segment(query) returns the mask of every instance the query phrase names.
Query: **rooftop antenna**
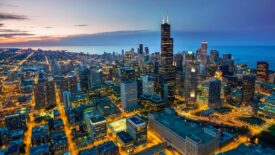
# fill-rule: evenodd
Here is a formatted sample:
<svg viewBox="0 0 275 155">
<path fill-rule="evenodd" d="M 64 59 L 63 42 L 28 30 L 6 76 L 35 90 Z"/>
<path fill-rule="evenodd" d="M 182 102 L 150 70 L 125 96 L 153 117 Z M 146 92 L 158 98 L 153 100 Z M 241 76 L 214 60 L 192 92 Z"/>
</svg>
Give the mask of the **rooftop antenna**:
<svg viewBox="0 0 275 155">
<path fill-rule="evenodd" d="M 165 22 L 165 17 L 163 16 L 162 20 L 162 24 L 166 23 Z"/>
<path fill-rule="evenodd" d="M 167 16 L 167 24 L 169 24 L 169 16 Z"/>
</svg>

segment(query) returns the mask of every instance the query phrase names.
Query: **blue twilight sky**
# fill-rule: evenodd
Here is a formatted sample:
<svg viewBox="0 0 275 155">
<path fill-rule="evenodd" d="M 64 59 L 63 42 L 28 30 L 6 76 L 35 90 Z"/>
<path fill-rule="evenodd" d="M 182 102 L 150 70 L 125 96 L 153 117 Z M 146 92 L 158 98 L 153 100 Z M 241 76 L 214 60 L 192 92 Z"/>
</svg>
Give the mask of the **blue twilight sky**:
<svg viewBox="0 0 275 155">
<path fill-rule="evenodd" d="M 0 46 L 41 46 L 64 45 L 115 45 L 136 44 L 140 42 L 154 45 L 159 44 L 159 33 L 161 20 L 163 15 L 169 15 L 169 20 L 172 27 L 172 34 L 178 44 L 189 45 L 193 45 L 202 40 L 210 41 L 214 44 L 219 45 L 275 45 L 275 0 L 0 0 Z"/>
</svg>

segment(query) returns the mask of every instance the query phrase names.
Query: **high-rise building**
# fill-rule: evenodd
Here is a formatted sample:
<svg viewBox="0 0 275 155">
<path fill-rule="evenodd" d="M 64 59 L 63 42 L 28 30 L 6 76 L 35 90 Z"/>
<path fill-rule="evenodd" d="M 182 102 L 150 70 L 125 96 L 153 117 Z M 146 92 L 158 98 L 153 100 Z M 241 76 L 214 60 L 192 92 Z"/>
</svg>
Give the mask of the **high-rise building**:
<svg viewBox="0 0 275 155">
<path fill-rule="evenodd" d="M 175 66 L 173 66 L 173 38 L 171 38 L 170 33 L 170 25 L 167 16 L 167 20 L 163 19 L 161 26 L 161 52 L 160 57 L 161 63 L 159 69 L 159 76 L 160 90 L 163 98 L 164 92 L 163 88 L 165 83 L 170 85 L 171 86 L 168 95 L 168 102 L 170 102 L 172 101 L 174 97 L 175 77 Z"/>
<path fill-rule="evenodd" d="M 174 82 L 175 78 L 175 71 L 173 65 L 173 38 L 171 38 L 170 33 L 170 25 L 168 22 L 168 16 L 166 23 L 163 18 L 163 22 L 161 25 L 161 52 L 160 56 L 161 60 L 161 68 L 160 73 L 162 77 L 165 82 L 170 82 L 170 81 Z"/>
<path fill-rule="evenodd" d="M 16 114 L 5 116 L 5 123 L 8 130 L 22 130 L 26 129 L 26 122 L 27 116 L 24 112 L 23 114 Z"/>
<path fill-rule="evenodd" d="M 143 80 L 140 76 L 139 79 L 138 77 L 136 81 L 137 83 L 137 94 L 139 100 L 140 98 L 143 93 Z"/>
<path fill-rule="evenodd" d="M 223 59 L 227 59 L 231 60 L 232 59 L 232 55 L 230 54 L 223 54 Z"/>
<path fill-rule="evenodd" d="M 121 84 L 121 101 L 123 109 L 126 111 L 130 110 L 136 107 L 138 103 L 137 88 L 137 82 L 135 81 L 123 81 Z"/>
<path fill-rule="evenodd" d="M 46 108 L 56 104 L 56 96 L 55 87 L 55 83 L 54 79 L 50 77 L 48 78 L 47 78 L 40 76 L 34 90 L 35 98 L 35 108 L 38 109 Z"/>
<path fill-rule="evenodd" d="M 64 91 L 63 94 L 63 106 L 66 108 L 70 107 L 71 103 L 70 100 L 71 94 L 72 93 L 68 91 Z"/>
<path fill-rule="evenodd" d="M 91 69 L 87 68 L 85 68 L 85 69 L 81 71 L 79 75 L 80 83 L 81 91 L 86 92 L 88 92 L 91 88 Z"/>
<path fill-rule="evenodd" d="M 55 86 L 55 82 L 53 78 L 48 78 L 48 80 L 46 84 L 46 95 L 47 103 L 46 107 L 50 106 L 51 105 L 55 105 L 56 103 L 56 95 Z"/>
<path fill-rule="evenodd" d="M 92 115 L 86 114 L 85 117 L 85 119 L 88 130 L 89 135 L 92 141 L 93 141 L 104 138 L 106 136 L 107 132 L 106 122 L 105 118 L 101 115 L 100 114 L 98 115 L 90 114 Z"/>
<path fill-rule="evenodd" d="M 146 75 L 142 77 L 142 86 L 143 90 L 142 93 L 145 94 L 154 94 L 154 89 L 155 91 L 154 84 L 155 82 L 153 77 L 149 76 L 150 75 Z"/>
<path fill-rule="evenodd" d="M 3 79 L 0 79 L 0 95 L 2 95 L 3 89 L 3 85 L 1 80 Z"/>
<path fill-rule="evenodd" d="M 43 78 L 39 78 L 38 81 L 38 83 L 36 84 L 34 92 L 35 96 L 35 107 L 36 109 L 40 109 L 45 108 L 47 102 L 46 93 L 46 80 Z"/>
<path fill-rule="evenodd" d="M 185 100 L 186 100 L 188 104 L 193 104 L 196 100 L 197 95 L 198 71 L 198 64 L 196 63 L 194 54 L 192 52 L 188 52 L 185 56 L 185 64 L 184 73 L 185 77 L 184 82 L 184 94 Z"/>
<path fill-rule="evenodd" d="M 259 61 L 258 63 L 257 61 L 257 81 L 262 82 L 267 82 L 268 80 L 268 76 L 269 78 L 268 72 L 269 64 L 267 62 L 263 61 Z"/>
<path fill-rule="evenodd" d="M 207 64 L 207 43 L 208 42 L 205 41 L 201 42 L 201 48 L 197 50 L 197 60 L 201 63 L 206 66 Z"/>
<path fill-rule="evenodd" d="M 124 66 L 129 66 L 131 62 L 134 58 L 134 51 L 132 50 L 130 51 L 126 51 L 123 58 L 124 62 Z"/>
<path fill-rule="evenodd" d="M 211 50 L 210 54 L 210 58 L 209 59 L 210 63 L 217 63 L 219 59 L 219 52 L 216 50 Z"/>
<path fill-rule="evenodd" d="M 143 55 L 144 51 L 143 50 L 143 44 L 139 44 L 138 53 L 138 54 Z"/>
<path fill-rule="evenodd" d="M 68 88 L 70 89 L 67 89 L 71 92 L 77 92 L 78 90 L 78 80 L 76 76 L 74 75 L 69 75 L 67 76 L 68 84 Z"/>
<path fill-rule="evenodd" d="M 120 67 L 119 73 L 121 81 L 136 80 L 135 70 L 131 67 Z"/>
<path fill-rule="evenodd" d="M 98 88 L 100 88 L 103 82 L 102 79 L 103 78 L 102 74 L 102 70 L 100 69 L 93 68 L 91 72 L 91 89 Z"/>
<path fill-rule="evenodd" d="M 243 77 L 242 92 L 242 104 L 245 105 L 249 105 L 252 100 L 254 96 L 255 90 L 255 79 L 256 79 L 254 75 L 244 75 Z"/>
<path fill-rule="evenodd" d="M 133 137 L 135 141 L 135 145 L 138 146 L 143 144 L 147 142 L 147 123 L 139 116 L 135 115 L 135 116 L 130 117 L 126 119 L 126 131 Z"/>
<path fill-rule="evenodd" d="M 1 147 L 9 143 L 10 139 L 10 131 L 6 128 L 0 128 L 0 145 Z"/>
<path fill-rule="evenodd" d="M 175 61 L 176 71 L 179 72 L 183 70 L 183 60 L 184 54 L 182 53 L 177 53 L 175 56 Z"/>
<path fill-rule="evenodd" d="M 145 47 L 144 51 L 146 55 L 149 55 L 149 48 L 147 47 Z"/>
<path fill-rule="evenodd" d="M 209 81 L 209 87 L 208 100 L 208 104 L 209 108 L 214 108 L 212 109 L 219 108 L 221 104 L 220 96 L 221 94 L 221 81 L 218 79 L 214 79 Z"/>
</svg>

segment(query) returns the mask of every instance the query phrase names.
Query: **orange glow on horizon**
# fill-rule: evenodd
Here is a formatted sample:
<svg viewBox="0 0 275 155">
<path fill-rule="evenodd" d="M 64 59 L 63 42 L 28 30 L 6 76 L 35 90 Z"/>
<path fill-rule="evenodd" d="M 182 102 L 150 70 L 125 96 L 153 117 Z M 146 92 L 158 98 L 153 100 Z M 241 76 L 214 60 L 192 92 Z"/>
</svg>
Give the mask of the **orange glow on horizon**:
<svg viewBox="0 0 275 155">
<path fill-rule="evenodd" d="M 66 36 L 60 37 L 60 36 L 58 37 L 11 37 L 7 38 L 3 37 L 0 37 L 0 44 L 5 44 L 20 43 L 26 43 L 32 41 L 57 41 Z"/>
</svg>

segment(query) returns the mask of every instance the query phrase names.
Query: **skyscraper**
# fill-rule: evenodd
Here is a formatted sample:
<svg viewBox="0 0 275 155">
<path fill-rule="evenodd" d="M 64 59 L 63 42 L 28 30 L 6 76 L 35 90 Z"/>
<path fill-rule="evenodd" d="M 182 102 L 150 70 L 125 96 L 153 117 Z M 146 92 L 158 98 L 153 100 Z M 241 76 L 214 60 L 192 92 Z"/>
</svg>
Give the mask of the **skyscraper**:
<svg viewBox="0 0 275 155">
<path fill-rule="evenodd" d="M 56 97 L 55 86 L 55 82 L 53 78 L 48 78 L 46 86 L 47 86 L 46 89 L 46 93 L 47 103 L 46 107 L 50 106 L 51 105 L 55 105 L 56 103 Z"/>
<path fill-rule="evenodd" d="M 161 26 L 161 53 L 160 58 L 161 62 L 159 70 L 159 79 L 161 90 L 162 96 L 163 98 L 163 86 L 165 83 L 170 85 L 171 90 L 170 88 L 168 95 L 168 102 L 172 101 L 174 97 L 174 93 L 175 77 L 175 68 L 173 65 L 173 38 L 171 38 L 170 33 L 170 26 L 169 21 L 167 16 L 167 20 L 163 19 Z"/>
<path fill-rule="evenodd" d="M 205 41 L 201 42 L 201 47 L 197 52 L 197 60 L 201 63 L 206 66 L 207 64 L 207 43 L 208 42 Z"/>
<path fill-rule="evenodd" d="M 102 82 L 103 84 L 102 77 L 103 79 L 102 75 L 102 71 L 101 69 L 93 68 L 91 71 L 91 87 L 92 89 L 101 87 Z"/>
<path fill-rule="evenodd" d="M 53 78 L 49 77 L 46 78 L 41 72 L 39 76 L 38 82 L 35 87 L 34 91 L 35 99 L 35 108 L 38 109 L 46 108 L 56 104 L 55 84 L 55 82 Z"/>
<path fill-rule="evenodd" d="M 120 67 L 119 73 L 121 81 L 136 80 L 136 76 L 135 71 L 132 67 Z"/>
<path fill-rule="evenodd" d="M 194 54 L 192 52 L 188 52 L 185 56 L 184 80 L 184 94 L 185 100 L 186 100 L 188 104 L 192 104 L 196 101 L 197 91 L 198 70 L 199 64 L 196 63 Z"/>
<path fill-rule="evenodd" d="M 149 55 L 149 48 L 147 47 L 145 47 L 144 51 L 146 55 Z"/>
<path fill-rule="evenodd" d="M 212 79 L 214 80 L 210 80 L 209 83 L 208 104 L 209 108 L 213 108 L 214 109 L 220 107 L 221 101 L 220 102 L 221 88 L 221 81 L 218 79 Z"/>
<path fill-rule="evenodd" d="M 268 80 L 268 75 L 269 77 L 268 72 L 269 64 L 267 62 L 263 61 L 259 61 L 258 63 L 257 61 L 257 81 L 262 82 L 267 82 Z"/>
<path fill-rule="evenodd" d="M 142 83 L 143 87 L 142 85 L 143 91 L 142 90 L 143 94 L 154 94 L 154 80 L 155 80 L 152 76 L 146 75 L 142 77 Z"/>
<path fill-rule="evenodd" d="M 76 76 L 74 75 L 68 75 L 67 78 L 69 87 L 69 91 L 72 92 L 77 92 L 78 91 L 77 84 L 78 86 L 78 81 Z"/>
<path fill-rule="evenodd" d="M 91 70 L 89 68 L 85 68 L 85 69 L 81 71 L 79 75 L 80 83 L 81 91 L 86 92 L 90 90 L 91 88 Z"/>
<path fill-rule="evenodd" d="M 245 105 L 249 105 L 252 100 L 254 96 L 255 90 L 255 76 L 251 75 L 244 75 L 243 78 L 242 93 L 242 104 Z"/>
<path fill-rule="evenodd" d="M 144 51 L 143 50 L 143 44 L 139 44 L 138 53 L 138 54 L 143 55 Z"/>
<path fill-rule="evenodd" d="M 121 101 L 123 109 L 126 111 L 130 110 L 136 107 L 138 103 L 137 88 L 137 82 L 135 81 L 123 81 L 121 84 Z"/>
<path fill-rule="evenodd" d="M 70 102 L 71 92 L 67 91 L 64 91 L 63 94 L 63 106 L 66 108 L 70 107 Z"/>
<path fill-rule="evenodd" d="M 211 63 L 217 63 L 219 58 L 219 52 L 216 50 L 211 50 L 210 54 L 210 58 L 209 59 Z"/>
<path fill-rule="evenodd" d="M 34 91 L 35 97 L 35 107 L 36 109 L 40 109 L 45 108 L 46 102 L 47 102 L 46 97 L 46 80 L 44 78 L 40 77 L 38 80 L 38 82 L 35 87 Z"/>
</svg>

